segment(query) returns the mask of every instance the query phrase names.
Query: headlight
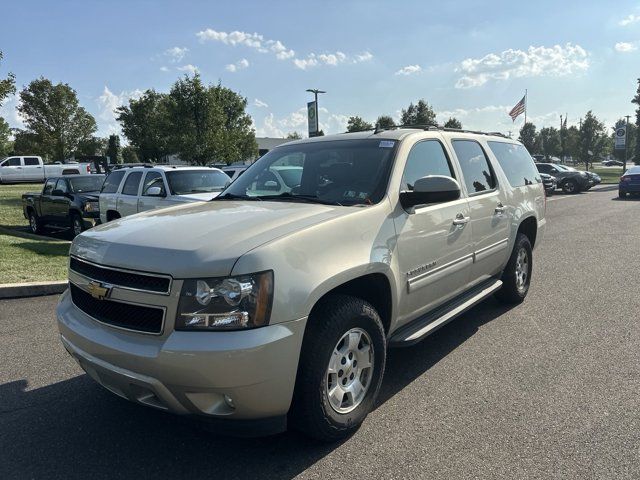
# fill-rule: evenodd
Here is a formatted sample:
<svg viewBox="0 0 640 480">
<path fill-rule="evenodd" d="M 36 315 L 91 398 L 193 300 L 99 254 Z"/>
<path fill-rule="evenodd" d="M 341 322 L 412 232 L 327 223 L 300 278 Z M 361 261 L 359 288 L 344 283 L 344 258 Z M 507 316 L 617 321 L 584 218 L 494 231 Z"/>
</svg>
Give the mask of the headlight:
<svg viewBox="0 0 640 480">
<path fill-rule="evenodd" d="M 87 202 L 84 207 L 84 211 L 87 212 L 93 212 L 98 211 L 98 204 L 95 202 Z"/>
<path fill-rule="evenodd" d="M 273 292 L 273 271 L 223 278 L 189 279 L 184 281 L 179 302 L 175 325 L 175 330 L 232 330 L 261 327 L 268 324 L 271 311 Z"/>
</svg>

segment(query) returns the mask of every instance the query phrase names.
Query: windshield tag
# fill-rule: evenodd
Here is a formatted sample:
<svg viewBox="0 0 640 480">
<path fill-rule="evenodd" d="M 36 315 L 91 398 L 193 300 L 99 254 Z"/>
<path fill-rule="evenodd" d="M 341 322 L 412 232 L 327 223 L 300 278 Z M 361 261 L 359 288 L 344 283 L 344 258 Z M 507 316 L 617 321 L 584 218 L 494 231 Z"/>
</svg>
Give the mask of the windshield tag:
<svg viewBox="0 0 640 480">
<path fill-rule="evenodd" d="M 393 148 L 395 144 L 395 141 L 383 140 L 379 142 L 379 148 Z"/>
</svg>

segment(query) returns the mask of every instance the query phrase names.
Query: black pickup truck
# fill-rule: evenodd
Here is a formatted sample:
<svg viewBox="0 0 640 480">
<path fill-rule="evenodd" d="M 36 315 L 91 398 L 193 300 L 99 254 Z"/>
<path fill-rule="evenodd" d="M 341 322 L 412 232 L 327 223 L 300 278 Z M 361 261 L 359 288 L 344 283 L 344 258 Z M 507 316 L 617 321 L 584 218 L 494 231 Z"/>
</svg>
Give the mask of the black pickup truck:
<svg viewBox="0 0 640 480">
<path fill-rule="evenodd" d="M 98 197 L 105 175 L 69 175 L 47 178 L 41 193 L 27 193 L 22 195 L 23 213 L 28 220 L 33 233 L 40 233 L 44 228 L 69 229 L 69 234 L 72 239 L 84 230 L 99 223 L 99 208 Z"/>
</svg>

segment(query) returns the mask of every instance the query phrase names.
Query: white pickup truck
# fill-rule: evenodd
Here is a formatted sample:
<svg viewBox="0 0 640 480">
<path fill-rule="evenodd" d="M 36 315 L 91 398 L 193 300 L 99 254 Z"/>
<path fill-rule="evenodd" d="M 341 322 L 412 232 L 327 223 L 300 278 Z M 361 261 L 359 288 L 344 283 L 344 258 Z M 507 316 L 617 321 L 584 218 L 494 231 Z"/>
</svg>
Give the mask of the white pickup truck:
<svg viewBox="0 0 640 480">
<path fill-rule="evenodd" d="M 86 174 L 91 173 L 89 164 L 83 163 L 55 164 L 45 164 L 40 156 L 12 156 L 0 160 L 0 183 L 29 182 L 44 182 L 46 178 L 57 176 L 75 174 Z"/>
</svg>

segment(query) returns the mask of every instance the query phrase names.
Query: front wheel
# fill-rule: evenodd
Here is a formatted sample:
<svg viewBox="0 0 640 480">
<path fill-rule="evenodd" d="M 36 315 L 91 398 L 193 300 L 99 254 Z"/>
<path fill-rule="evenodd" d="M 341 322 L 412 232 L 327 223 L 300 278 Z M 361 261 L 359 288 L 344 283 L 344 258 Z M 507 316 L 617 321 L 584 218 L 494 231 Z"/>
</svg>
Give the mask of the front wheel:
<svg viewBox="0 0 640 480">
<path fill-rule="evenodd" d="M 323 441 L 335 441 L 346 437 L 357 430 L 373 407 L 382 381 L 386 360 L 386 339 L 381 320 L 375 309 L 368 303 L 360 299 L 345 295 L 332 295 L 316 308 L 309 319 L 303 343 L 296 382 L 296 388 L 290 416 L 292 426 L 310 436 Z"/>
<path fill-rule="evenodd" d="M 29 225 L 32 233 L 37 234 L 41 233 L 42 229 L 40 222 L 40 221 L 37 216 L 33 211 L 30 211 L 28 216 L 29 218 Z"/>
<path fill-rule="evenodd" d="M 84 230 L 84 226 L 82 218 L 76 212 L 71 214 L 70 222 L 69 237 L 72 239 L 81 234 Z"/>
<path fill-rule="evenodd" d="M 511 304 L 521 303 L 525 298 L 529 290 L 533 266 L 532 249 L 531 243 L 526 235 L 519 233 L 516 238 L 515 245 L 510 258 L 504 271 L 501 279 L 503 283 L 502 287 L 495 295 L 497 299 L 504 303 Z"/>
<path fill-rule="evenodd" d="M 562 184 L 562 189 L 564 193 L 569 194 L 577 193 L 579 189 L 578 185 L 576 181 L 571 179 L 566 181 Z"/>
<path fill-rule="evenodd" d="M 619 190 L 619 198 L 624 199 L 626 199 L 627 195 L 627 192 L 623 191 L 624 190 Z"/>
</svg>

